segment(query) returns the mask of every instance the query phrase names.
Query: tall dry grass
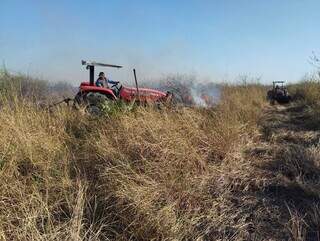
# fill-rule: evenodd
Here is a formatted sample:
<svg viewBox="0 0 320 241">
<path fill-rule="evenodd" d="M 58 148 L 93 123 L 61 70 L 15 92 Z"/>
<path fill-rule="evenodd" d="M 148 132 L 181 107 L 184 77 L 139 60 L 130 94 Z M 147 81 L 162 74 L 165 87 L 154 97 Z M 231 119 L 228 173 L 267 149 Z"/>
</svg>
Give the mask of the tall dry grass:
<svg viewBox="0 0 320 241">
<path fill-rule="evenodd" d="M 249 236 L 247 226 L 237 226 L 241 213 L 236 206 L 232 205 L 232 192 L 238 186 L 244 188 L 247 179 L 245 170 L 249 167 L 249 163 L 242 158 L 242 148 L 256 135 L 258 118 L 264 105 L 264 89 L 259 85 L 236 86 L 223 86 L 221 102 L 215 107 L 210 109 L 196 108 L 186 108 L 157 110 L 150 108 L 138 108 L 132 111 L 98 119 L 67 108 L 57 108 L 53 113 L 38 108 L 27 99 L 11 94 L 7 95 L 3 94 L 1 99 L 0 126 L 0 237 L 4 240 L 141 240 L 229 239 Z"/>
<path fill-rule="evenodd" d="M 5 69 L 0 69 L 0 93 L 2 97 L 11 98 L 19 97 L 22 98 L 26 98 L 34 103 L 38 103 L 43 102 L 50 99 L 52 101 L 58 99 L 62 97 L 71 96 L 75 94 L 78 89 L 67 83 L 59 82 L 49 82 L 45 80 L 37 79 L 22 74 L 18 75 L 14 75 L 10 73 Z"/>
<path fill-rule="evenodd" d="M 309 113 L 310 119 L 312 119 L 312 124 L 317 127 L 320 120 L 320 82 L 319 75 L 312 75 L 306 77 L 300 82 L 296 84 L 294 84 L 289 87 L 289 91 L 294 94 L 293 96 L 296 100 L 296 101 L 300 102 L 300 105 L 305 106 Z"/>
<path fill-rule="evenodd" d="M 320 82 L 319 75 L 307 75 L 299 82 L 298 83 L 289 85 L 289 90 L 293 95 L 293 96 L 296 100 L 303 101 L 305 104 L 311 106 L 318 105 L 320 104 L 319 100 L 320 100 L 319 90 L 320 92 Z"/>
</svg>

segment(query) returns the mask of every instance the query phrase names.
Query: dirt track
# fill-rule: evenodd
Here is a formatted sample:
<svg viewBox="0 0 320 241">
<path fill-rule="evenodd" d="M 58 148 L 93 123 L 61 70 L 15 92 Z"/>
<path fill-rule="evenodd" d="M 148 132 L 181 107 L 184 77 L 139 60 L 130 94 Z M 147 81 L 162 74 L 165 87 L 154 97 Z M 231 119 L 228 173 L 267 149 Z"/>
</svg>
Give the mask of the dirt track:
<svg viewBox="0 0 320 241">
<path fill-rule="evenodd" d="M 255 174 L 260 176 L 260 180 L 264 180 L 263 184 L 261 189 L 256 190 L 255 195 L 258 199 L 261 212 L 254 221 L 256 227 L 261 227 L 257 229 L 258 237 L 270 238 L 270 240 L 319 240 L 319 210 L 314 211 L 320 202 L 319 196 L 320 184 L 320 150 L 319 143 L 320 133 L 319 126 L 313 113 L 307 107 L 294 104 L 284 106 L 279 105 L 267 107 L 263 116 L 259 124 L 261 129 L 261 134 L 260 143 L 248 149 L 246 154 L 248 158 L 255 158 Z M 295 239 L 299 236 L 302 239 Z M 264 231 L 270 231 L 269 234 Z"/>
</svg>

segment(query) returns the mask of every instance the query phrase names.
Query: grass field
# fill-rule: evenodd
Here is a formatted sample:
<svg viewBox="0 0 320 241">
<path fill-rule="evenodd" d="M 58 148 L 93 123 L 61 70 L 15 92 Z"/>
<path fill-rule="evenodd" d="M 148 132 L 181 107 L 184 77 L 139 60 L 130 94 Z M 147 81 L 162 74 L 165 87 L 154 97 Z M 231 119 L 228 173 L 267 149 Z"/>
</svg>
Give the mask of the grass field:
<svg viewBox="0 0 320 241">
<path fill-rule="evenodd" d="M 211 108 L 184 107 L 163 109 L 145 108 L 122 109 L 100 118 L 92 117 L 85 113 L 64 107 L 57 108 L 52 112 L 39 107 L 33 99 L 42 98 L 40 87 L 32 88 L 26 96 L 17 85 L 8 84 L 8 78 L 21 86 L 21 78 L 2 74 L 0 81 L 2 88 L 0 122 L 0 239 L 5 240 L 316 240 L 320 223 L 319 194 L 319 153 L 317 141 L 307 146 L 298 137 L 298 131 L 293 130 L 293 138 L 299 143 L 283 145 L 284 128 L 277 132 L 273 123 L 283 124 L 285 113 L 291 113 L 293 123 L 299 116 L 288 110 L 269 106 L 265 99 L 266 87 L 255 84 L 222 87 L 221 100 L 217 105 Z M 299 98 L 294 106 L 304 108 L 299 114 L 308 115 L 316 136 L 319 96 L 316 91 L 320 85 L 315 81 L 290 87 Z M 300 135 L 312 135 L 304 132 Z"/>
</svg>

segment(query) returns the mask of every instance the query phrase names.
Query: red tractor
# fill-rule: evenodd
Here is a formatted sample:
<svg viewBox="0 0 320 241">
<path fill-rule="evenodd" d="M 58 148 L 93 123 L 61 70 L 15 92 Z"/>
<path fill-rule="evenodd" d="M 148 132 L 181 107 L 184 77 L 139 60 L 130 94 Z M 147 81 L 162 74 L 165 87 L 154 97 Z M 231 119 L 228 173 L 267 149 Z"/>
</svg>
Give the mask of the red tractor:
<svg viewBox="0 0 320 241">
<path fill-rule="evenodd" d="M 85 65 L 89 72 L 89 82 L 83 82 L 80 84 L 79 91 L 75 97 L 75 104 L 84 106 L 88 112 L 93 113 L 100 111 L 99 103 L 110 101 L 118 101 L 131 102 L 135 101 L 136 103 L 144 105 L 151 104 L 157 104 L 170 102 L 172 98 L 172 94 L 169 92 L 165 93 L 157 90 L 144 88 L 139 88 L 138 86 L 135 69 L 134 71 L 134 75 L 136 87 L 128 87 L 124 86 L 118 82 L 114 84 L 109 88 L 103 87 L 99 87 L 95 85 L 95 66 L 109 67 L 114 68 L 122 68 L 122 66 L 92 62 L 82 61 L 82 65 Z"/>
</svg>

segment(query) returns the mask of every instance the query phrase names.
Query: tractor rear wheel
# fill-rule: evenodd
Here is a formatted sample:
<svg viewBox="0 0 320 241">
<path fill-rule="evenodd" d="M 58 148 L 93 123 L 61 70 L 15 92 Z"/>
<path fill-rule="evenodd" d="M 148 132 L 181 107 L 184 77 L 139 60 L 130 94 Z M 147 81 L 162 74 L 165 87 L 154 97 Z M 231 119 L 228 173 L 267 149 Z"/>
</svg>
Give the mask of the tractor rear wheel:
<svg viewBox="0 0 320 241">
<path fill-rule="evenodd" d="M 109 101 L 113 101 L 112 97 L 97 92 L 93 92 L 83 93 L 79 92 L 75 97 L 75 103 L 74 105 L 76 109 L 83 108 L 88 114 L 93 115 L 101 115 L 103 111 L 103 109 L 111 102 Z"/>
<path fill-rule="evenodd" d="M 102 108 L 99 107 L 99 106 L 90 104 L 85 107 L 85 111 L 89 114 L 95 116 L 100 116 L 102 113 Z"/>
</svg>

